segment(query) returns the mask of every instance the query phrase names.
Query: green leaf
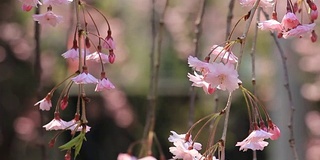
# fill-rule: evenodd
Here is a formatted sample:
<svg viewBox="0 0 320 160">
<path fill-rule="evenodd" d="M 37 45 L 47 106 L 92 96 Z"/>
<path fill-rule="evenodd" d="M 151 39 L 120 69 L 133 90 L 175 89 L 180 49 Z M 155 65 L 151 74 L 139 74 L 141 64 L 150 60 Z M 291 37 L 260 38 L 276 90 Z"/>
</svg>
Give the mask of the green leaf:
<svg viewBox="0 0 320 160">
<path fill-rule="evenodd" d="M 75 158 L 76 158 L 80 151 L 83 143 L 83 139 L 84 140 L 86 141 L 85 134 L 85 132 L 80 132 L 80 134 L 79 135 L 75 137 L 71 140 L 65 144 L 60 146 L 59 145 L 59 149 L 64 150 L 75 149 Z"/>
</svg>

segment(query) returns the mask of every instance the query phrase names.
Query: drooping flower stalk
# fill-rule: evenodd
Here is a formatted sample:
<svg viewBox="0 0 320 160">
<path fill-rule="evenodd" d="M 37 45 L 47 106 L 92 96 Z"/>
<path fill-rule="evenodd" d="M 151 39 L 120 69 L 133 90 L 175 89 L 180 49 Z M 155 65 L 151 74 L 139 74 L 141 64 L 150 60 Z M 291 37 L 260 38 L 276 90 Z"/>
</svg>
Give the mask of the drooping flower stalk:
<svg viewBox="0 0 320 160">
<path fill-rule="evenodd" d="M 204 13 L 205 9 L 206 0 L 201 0 L 201 2 L 199 4 L 199 9 L 197 14 L 198 14 L 196 18 L 194 24 L 195 26 L 194 31 L 194 40 L 193 38 L 194 46 L 194 56 L 197 57 L 198 57 L 199 47 L 199 41 L 201 34 L 201 26 Z M 191 86 L 190 100 L 189 111 L 188 126 L 190 127 L 192 126 L 194 122 L 194 118 L 195 102 L 196 94 L 195 87 L 193 86 Z"/>
<path fill-rule="evenodd" d="M 284 74 L 284 87 L 286 88 L 289 104 L 290 116 L 288 126 L 290 134 L 289 142 L 291 150 L 292 150 L 294 158 L 294 160 L 299 160 L 299 159 L 296 146 L 295 144 L 295 140 L 293 128 L 294 125 L 293 124 L 295 108 L 293 102 L 292 96 L 292 92 L 290 86 L 289 75 L 287 65 L 287 59 L 283 50 L 278 40 L 277 36 L 273 33 L 271 33 L 271 34 L 280 54 L 280 55 L 282 62 Z M 268 13 L 264 12 L 263 13 L 266 19 L 269 19 Z"/>
<path fill-rule="evenodd" d="M 237 68 L 239 71 L 239 67 L 241 63 L 242 56 L 244 52 L 244 49 L 247 35 L 252 22 L 252 20 L 257 9 L 259 4 L 260 0 L 256 0 L 251 10 L 249 11 L 248 16 L 246 19 L 246 25 L 244 29 L 243 33 L 241 37 L 239 37 L 241 40 L 241 46 L 239 59 L 237 64 Z M 229 93 L 227 104 L 226 107 L 226 116 L 225 118 L 223 131 L 221 139 L 223 142 L 223 144 L 226 142 L 226 138 L 228 123 L 229 116 L 231 103 L 232 97 L 232 92 Z M 221 156 L 220 160 L 225 160 L 225 145 L 224 145 L 221 148 Z"/>
<path fill-rule="evenodd" d="M 256 96 L 256 76 L 255 59 L 256 50 L 257 44 L 258 30 L 258 26 L 255 26 L 254 31 L 254 32 L 251 51 L 250 56 L 251 54 L 251 73 L 252 71 L 251 75 L 252 91 L 253 95 Z M 256 21 L 259 22 L 260 20 L 260 16 L 261 8 L 258 8 L 257 12 Z M 254 149 L 253 154 L 253 160 L 257 160 L 257 153 Z"/>
</svg>

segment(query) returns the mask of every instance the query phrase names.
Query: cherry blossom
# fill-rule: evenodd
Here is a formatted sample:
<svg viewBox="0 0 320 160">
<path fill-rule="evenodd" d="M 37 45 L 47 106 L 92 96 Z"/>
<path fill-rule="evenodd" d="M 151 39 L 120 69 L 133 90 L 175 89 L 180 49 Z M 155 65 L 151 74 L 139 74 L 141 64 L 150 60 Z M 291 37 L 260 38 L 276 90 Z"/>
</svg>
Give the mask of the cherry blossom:
<svg viewBox="0 0 320 160">
<path fill-rule="evenodd" d="M 307 24 L 299 25 L 295 28 L 283 33 L 283 38 L 288 39 L 288 38 L 297 37 L 301 37 L 305 34 L 310 33 L 312 32 L 316 24 L 314 23 L 310 24 Z"/>
<path fill-rule="evenodd" d="M 48 5 L 60 5 L 67 4 L 73 1 L 74 0 L 43 0 L 43 4 Z"/>
<path fill-rule="evenodd" d="M 103 78 L 100 80 L 98 80 L 98 82 L 96 86 L 95 91 L 101 91 L 108 90 L 116 88 L 115 87 L 109 80 L 108 78 Z"/>
<path fill-rule="evenodd" d="M 83 72 L 80 74 L 70 79 L 72 80 L 77 84 L 88 84 L 92 83 L 94 84 L 98 83 L 98 79 L 95 78 L 95 77 L 88 73 L 88 70 L 86 66 L 83 67 Z"/>
<path fill-rule="evenodd" d="M 175 147 L 170 147 L 169 150 L 174 156 L 171 158 L 174 159 L 193 160 L 198 160 L 202 158 L 203 157 L 196 149 L 191 147 L 186 143 L 184 143 L 180 141 L 177 141 L 173 143 Z"/>
<path fill-rule="evenodd" d="M 272 134 L 265 131 L 261 129 L 259 129 L 251 132 L 248 137 L 241 142 L 237 142 L 236 146 L 240 146 L 240 148 L 239 150 L 247 151 L 247 149 L 256 150 L 263 150 L 268 144 L 268 142 L 265 142 L 264 139 L 266 139 L 271 138 Z"/>
<path fill-rule="evenodd" d="M 54 119 L 47 124 L 42 127 L 45 128 L 47 130 L 62 130 L 66 128 L 67 126 L 67 122 L 61 119 L 59 113 L 55 113 L 54 118 Z"/>
<path fill-rule="evenodd" d="M 39 108 L 40 110 L 44 110 L 48 111 L 50 110 L 52 106 L 51 99 L 51 94 L 48 94 L 45 98 L 41 100 L 34 104 L 34 106 L 37 106 L 39 103 Z"/>
<path fill-rule="evenodd" d="M 100 62 L 102 59 L 102 63 L 108 63 L 109 61 L 108 55 L 100 52 L 95 52 L 91 54 L 86 56 L 86 59 L 92 61 L 99 63 L 100 63 Z M 101 60 L 100 59 L 101 56 Z"/>
<path fill-rule="evenodd" d="M 282 27 L 281 23 L 273 19 L 272 19 L 258 23 L 258 28 L 260 28 L 262 30 L 268 30 L 272 32 L 278 31 L 276 32 L 281 32 L 283 28 Z"/>
<path fill-rule="evenodd" d="M 282 20 L 281 24 L 285 30 L 292 29 L 298 26 L 300 23 L 298 19 L 294 13 L 290 12 L 289 12 L 287 13 L 286 13 Z"/>
<path fill-rule="evenodd" d="M 78 125 L 80 125 L 80 123 L 79 118 L 77 121 L 75 118 L 73 119 L 72 120 L 65 123 L 66 128 L 64 129 L 70 129 L 68 130 L 74 131 L 76 129 L 77 129 L 76 131 L 82 131 L 83 127 Z M 85 130 L 86 128 L 86 132 L 89 132 L 91 128 L 90 126 L 86 125 Z"/>
<path fill-rule="evenodd" d="M 62 54 L 62 55 L 65 59 L 78 60 L 79 60 L 79 49 L 77 48 L 72 48 L 70 49 Z M 81 51 L 81 54 L 84 55 L 84 53 L 85 52 Z"/>
<path fill-rule="evenodd" d="M 238 73 L 235 69 L 233 65 L 228 63 L 229 64 L 217 63 L 211 63 L 209 67 L 209 72 L 204 78 L 205 81 L 211 84 L 211 87 L 215 88 L 216 87 L 219 89 L 223 90 L 227 90 L 230 92 L 234 91 L 235 89 L 239 88 L 238 84 L 240 81 L 238 78 Z"/>
<path fill-rule="evenodd" d="M 212 88 L 210 84 L 208 82 L 204 81 L 204 77 L 202 75 L 198 75 L 195 71 L 194 74 L 195 75 L 193 75 L 189 73 L 188 74 L 189 81 L 193 82 L 192 86 L 198 87 L 202 87 L 205 93 L 208 94 L 213 94 L 215 90 L 215 88 Z"/>
<path fill-rule="evenodd" d="M 56 26 L 58 24 L 62 22 L 63 17 L 55 14 L 51 11 L 47 11 L 46 13 L 41 14 L 37 14 L 33 15 L 33 18 L 36 22 L 37 20 L 39 24 L 47 25 L 48 24 L 52 26 Z"/>
<path fill-rule="evenodd" d="M 174 155 L 173 159 L 182 159 L 186 160 L 191 159 L 189 160 L 199 159 L 202 157 L 203 157 L 198 151 L 199 149 L 200 151 L 202 146 L 200 143 L 194 142 L 192 140 L 192 136 L 189 134 L 178 134 L 174 131 L 171 131 L 172 135 L 169 136 L 168 140 L 171 142 L 173 142 L 174 147 L 170 147 L 169 149 L 172 154 Z"/>
<path fill-rule="evenodd" d="M 208 64 L 210 64 L 199 60 L 197 57 L 190 56 L 188 57 L 188 61 L 189 67 L 191 67 L 195 69 L 195 70 L 200 72 L 205 73 L 208 71 Z"/>
<path fill-rule="evenodd" d="M 213 45 L 212 48 L 212 54 L 210 54 L 216 57 L 213 57 L 213 59 L 220 60 L 224 63 L 230 63 L 234 64 L 238 62 L 238 57 L 237 57 L 230 51 L 228 51 L 223 47 L 215 45 Z M 216 58 L 219 57 L 219 59 Z M 215 62 L 217 62 L 216 60 Z"/>
</svg>

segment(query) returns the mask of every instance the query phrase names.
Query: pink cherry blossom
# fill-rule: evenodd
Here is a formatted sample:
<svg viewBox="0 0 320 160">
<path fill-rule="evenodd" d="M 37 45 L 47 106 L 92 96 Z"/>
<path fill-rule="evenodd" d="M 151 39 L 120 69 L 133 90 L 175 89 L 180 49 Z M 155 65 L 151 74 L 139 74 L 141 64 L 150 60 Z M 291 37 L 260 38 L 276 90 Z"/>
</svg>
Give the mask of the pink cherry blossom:
<svg viewBox="0 0 320 160">
<path fill-rule="evenodd" d="M 295 28 L 283 33 L 283 38 L 288 39 L 288 38 L 297 37 L 301 37 L 305 34 L 310 33 L 313 31 L 316 24 L 314 23 L 310 24 L 299 25 Z"/>
<path fill-rule="evenodd" d="M 72 48 L 70 49 L 61 55 L 66 59 L 77 60 L 79 60 L 79 49 L 77 48 Z M 82 53 L 83 55 L 83 52 Z"/>
<path fill-rule="evenodd" d="M 100 62 L 102 59 L 102 63 L 108 63 L 109 61 L 108 55 L 100 52 L 95 52 L 91 54 L 86 56 L 86 59 L 90 61 L 94 61 L 95 62 L 100 63 Z M 101 56 L 101 60 L 100 59 Z"/>
<path fill-rule="evenodd" d="M 44 110 L 49 111 L 52 106 L 51 99 L 51 94 L 48 94 L 45 98 L 41 100 L 34 104 L 34 106 L 37 106 L 39 103 L 39 108 L 40 110 Z"/>
<path fill-rule="evenodd" d="M 66 128 L 67 126 L 67 122 L 61 119 L 59 113 L 55 113 L 54 119 L 47 124 L 42 127 L 45 128 L 47 130 L 62 130 Z"/>
<path fill-rule="evenodd" d="M 204 77 L 202 75 L 198 75 L 195 71 L 194 74 L 195 75 L 193 75 L 189 73 L 188 74 L 189 81 L 193 82 L 192 86 L 198 87 L 202 87 L 205 93 L 208 94 L 213 94 L 215 90 L 215 88 L 212 88 L 210 84 L 208 82 L 204 81 Z"/>
<path fill-rule="evenodd" d="M 60 5 L 67 4 L 73 1 L 74 0 L 43 0 L 43 4 L 48 5 Z"/>
<path fill-rule="evenodd" d="M 201 144 L 197 142 L 193 142 L 192 137 L 192 135 L 188 135 L 188 136 L 185 134 L 178 134 L 174 131 L 169 131 L 173 134 L 169 136 L 168 140 L 173 143 L 177 142 L 181 142 L 185 144 L 185 145 L 189 147 L 186 148 L 194 148 L 196 150 L 201 150 L 202 146 Z"/>
<path fill-rule="evenodd" d="M 82 131 L 82 128 L 84 127 L 80 126 L 80 121 L 75 119 L 72 119 L 72 120 L 65 123 L 66 128 L 64 129 L 70 129 L 68 130 L 74 131 L 76 129 L 77 129 L 76 131 Z M 89 132 L 91 128 L 90 126 L 86 125 L 85 130 L 86 128 L 86 132 Z"/>
<path fill-rule="evenodd" d="M 282 27 L 281 23 L 273 19 L 272 19 L 258 23 L 258 28 L 260 28 L 262 30 L 268 30 L 272 32 L 280 32 L 282 31 Z"/>
<path fill-rule="evenodd" d="M 268 124 L 269 128 L 268 129 L 269 133 L 270 133 L 273 135 L 269 138 L 272 140 L 276 140 L 281 136 L 281 132 L 279 128 L 271 121 L 269 121 Z"/>
<path fill-rule="evenodd" d="M 265 142 L 264 139 L 266 139 L 271 138 L 272 134 L 260 129 L 259 129 L 251 132 L 248 137 L 241 142 L 237 142 L 236 146 L 240 146 L 240 148 L 239 150 L 247 151 L 247 149 L 256 150 L 263 150 L 268 144 L 268 142 Z"/>
<path fill-rule="evenodd" d="M 35 7 L 37 7 L 37 5 L 42 5 L 42 3 L 38 0 L 18 0 L 23 3 L 23 5 Z"/>
<path fill-rule="evenodd" d="M 214 56 L 213 59 L 217 61 L 214 62 L 216 62 L 220 60 L 224 63 L 230 63 L 234 64 L 238 62 L 238 57 L 237 57 L 230 51 L 228 51 L 223 47 L 215 45 L 213 45 L 212 48 L 212 54 L 210 55 Z M 220 59 L 217 59 L 218 58 Z"/>
<path fill-rule="evenodd" d="M 95 89 L 96 92 L 101 91 L 113 89 L 116 87 L 108 80 L 110 79 L 104 78 L 100 80 L 99 79 Z"/>
<path fill-rule="evenodd" d="M 272 7 L 274 5 L 275 1 L 276 0 L 260 0 L 259 6 L 262 7 L 266 8 L 267 7 Z M 242 5 L 244 7 L 252 7 L 256 1 L 257 0 L 240 0 L 240 5 Z"/>
<path fill-rule="evenodd" d="M 169 150 L 174 156 L 171 158 L 174 159 L 193 160 L 198 160 L 202 158 L 203 156 L 198 152 L 199 151 L 193 148 L 189 148 L 191 147 L 187 145 L 187 144 L 180 141 L 176 141 L 175 143 L 174 141 L 174 147 L 170 147 Z"/>
<path fill-rule="evenodd" d="M 47 11 L 46 13 L 41 14 L 37 14 L 33 15 L 33 18 L 36 22 L 37 20 L 39 24 L 47 25 L 48 24 L 52 26 L 56 26 L 58 24 L 62 22 L 63 17 L 55 14 L 51 11 Z"/>
<path fill-rule="evenodd" d="M 98 81 L 95 77 L 88 73 L 84 72 L 80 74 L 75 77 L 71 78 L 71 80 L 72 80 L 77 84 L 88 84 L 92 83 L 94 84 L 98 83 Z"/>
<path fill-rule="evenodd" d="M 216 88 L 223 90 L 228 90 L 230 93 L 239 87 L 238 84 L 240 81 L 238 78 L 238 73 L 235 69 L 233 65 L 229 63 L 225 65 L 226 64 L 220 63 L 211 63 L 209 67 L 209 72 L 204 78 L 205 81 L 211 84 L 211 87 Z"/>
<path fill-rule="evenodd" d="M 289 12 L 287 13 L 286 13 L 282 20 L 281 24 L 285 30 L 292 29 L 298 26 L 300 23 L 298 19 L 294 13 L 290 12 Z"/>
<path fill-rule="evenodd" d="M 188 63 L 190 68 L 191 67 L 195 69 L 195 70 L 200 72 L 205 73 L 208 71 L 208 63 L 201 61 L 196 57 L 189 56 L 188 59 Z"/>
</svg>

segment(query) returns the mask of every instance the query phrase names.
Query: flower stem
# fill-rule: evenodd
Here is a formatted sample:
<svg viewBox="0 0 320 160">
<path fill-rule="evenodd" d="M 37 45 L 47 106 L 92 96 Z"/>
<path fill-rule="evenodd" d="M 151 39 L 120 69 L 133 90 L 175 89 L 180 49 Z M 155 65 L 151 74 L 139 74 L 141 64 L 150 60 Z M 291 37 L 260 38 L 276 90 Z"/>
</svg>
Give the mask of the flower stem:
<svg viewBox="0 0 320 160">
<path fill-rule="evenodd" d="M 196 19 L 194 23 L 195 25 L 194 34 L 195 36 L 193 40 L 194 44 L 194 56 L 197 57 L 198 57 L 199 41 L 201 34 L 201 26 L 204 13 L 206 0 L 201 0 L 200 5 L 198 12 L 198 14 Z M 196 94 L 195 87 L 193 86 L 191 86 L 190 100 L 189 111 L 188 126 L 190 127 L 192 126 L 194 122 L 194 118 L 195 102 Z"/>
</svg>

